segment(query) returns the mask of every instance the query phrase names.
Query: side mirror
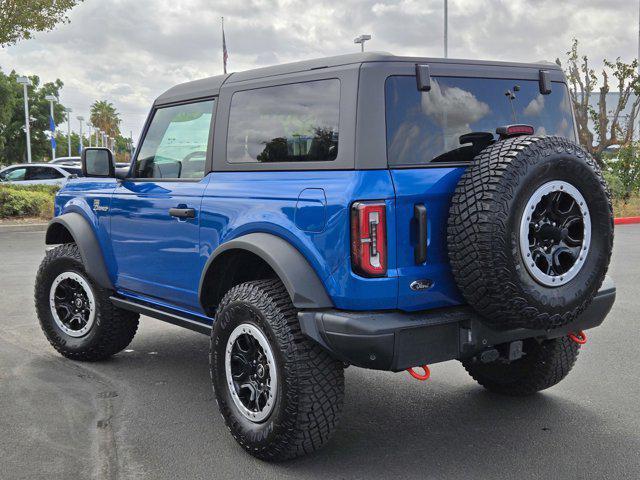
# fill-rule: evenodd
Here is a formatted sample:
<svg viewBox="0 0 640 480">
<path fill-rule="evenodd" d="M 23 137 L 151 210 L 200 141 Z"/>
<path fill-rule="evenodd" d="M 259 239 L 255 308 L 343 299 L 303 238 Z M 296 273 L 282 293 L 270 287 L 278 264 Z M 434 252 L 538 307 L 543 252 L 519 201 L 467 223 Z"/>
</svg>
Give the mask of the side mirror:
<svg viewBox="0 0 640 480">
<path fill-rule="evenodd" d="M 88 177 L 100 177 L 115 178 L 115 164 L 112 152 L 107 148 L 97 148 L 91 147 L 82 149 L 81 159 L 83 176 Z"/>
</svg>

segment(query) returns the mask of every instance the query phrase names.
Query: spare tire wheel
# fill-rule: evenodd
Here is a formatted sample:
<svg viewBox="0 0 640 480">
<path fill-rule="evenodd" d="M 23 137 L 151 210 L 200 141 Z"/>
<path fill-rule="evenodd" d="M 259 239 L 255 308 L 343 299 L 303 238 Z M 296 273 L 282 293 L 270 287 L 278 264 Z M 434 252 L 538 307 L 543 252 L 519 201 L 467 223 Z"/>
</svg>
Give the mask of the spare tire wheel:
<svg viewBox="0 0 640 480">
<path fill-rule="evenodd" d="M 549 330 L 571 322 L 587 307 L 602 284 L 609 264 L 613 242 L 613 215 L 608 188 L 596 163 L 586 151 L 566 138 L 550 136 L 520 136 L 499 141 L 483 150 L 472 162 L 460 179 L 452 199 L 448 222 L 447 239 L 450 262 L 455 280 L 465 298 L 481 315 L 488 326 L 498 329 L 525 328 Z"/>
</svg>

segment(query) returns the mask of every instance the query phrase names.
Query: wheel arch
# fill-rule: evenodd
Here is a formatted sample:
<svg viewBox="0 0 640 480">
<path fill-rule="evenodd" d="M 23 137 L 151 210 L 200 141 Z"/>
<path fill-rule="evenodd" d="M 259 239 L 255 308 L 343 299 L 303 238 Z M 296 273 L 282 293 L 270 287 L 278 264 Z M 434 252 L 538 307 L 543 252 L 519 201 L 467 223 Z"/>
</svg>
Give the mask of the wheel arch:
<svg viewBox="0 0 640 480">
<path fill-rule="evenodd" d="M 78 246 L 87 274 L 99 285 L 104 288 L 115 289 L 109 276 L 100 245 L 93 229 L 89 223 L 80 213 L 74 212 L 70 212 L 54 218 L 50 221 L 46 231 L 45 240 L 45 245 L 55 245 L 69 243 L 74 243 Z"/>
<path fill-rule="evenodd" d="M 303 255 L 295 247 L 285 240 L 275 235 L 264 233 L 251 233 L 237 238 L 218 246 L 208 259 L 200 279 L 198 295 L 201 305 L 205 312 L 211 313 L 228 289 L 245 281 L 274 277 L 278 277 L 283 283 L 295 307 L 300 308 L 331 308 L 333 304 L 322 282 L 315 271 Z M 229 270 L 240 271 L 241 275 L 229 275 Z"/>
</svg>

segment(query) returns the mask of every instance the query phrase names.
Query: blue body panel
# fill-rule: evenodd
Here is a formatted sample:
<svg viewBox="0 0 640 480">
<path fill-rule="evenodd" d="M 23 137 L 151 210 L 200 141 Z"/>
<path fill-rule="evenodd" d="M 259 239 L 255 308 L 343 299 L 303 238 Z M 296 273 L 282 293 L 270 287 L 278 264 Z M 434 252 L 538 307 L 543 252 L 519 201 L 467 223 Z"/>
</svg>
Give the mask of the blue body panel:
<svg viewBox="0 0 640 480">
<path fill-rule="evenodd" d="M 462 300 L 453 282 L 446 255 L 446 224 L 451 196 L 463 168 L 418 168 L 414 169 L 380 170 L 214 172 L 199 181 L 118 181 L 111 179 L 80 179 L 69 182 L 56 197 L 56 215 L 74 211 L 81 213 L 95 229 L 111 278 L 119 293 L 130 298 L 173 308 L 207 321 L 198 299 L 198 285 L 207 260 L 218 246 L 240 236 L 256 232 L 268 233 L 281 237 L 299 250 L 316 272 L 336 308 L 350 310 L 381 310 L 398 309 L 410 311 L 460 304 Z M 382 278 L 363 278 L 353 273 L 350 260 L 349 208 L 355 200 L 384 200 L 387 207 L 388 275 Z M 414 265 L 415 234 L 412 230 L 413 206 L 417 203 L 425 203 L 428 214 L 428 261 L 422 265 Z M 168 215 L 171 207 L 194 208 L 194 219 L 179 219 Z M 435 285 L 427 291 L 414 291 L 408 286 L 417 279 L 431 279 Z"/>
<path fill-rule="evenodd" d="M 200 259 L 200 204 L 210 176 L 195 182 L 163 181 L 159 182 L 126 180 L 114 191 L 111 206 L 111 242 L 116 262 L 116 286 L 120 289 L 145 295 L 169 302 L 182 308 L 198 309 L 198 283 L 202 266 Z M 169 215 L 169 208 L 194 208 L 195 219 L 179 219 Z"/>
<path fill-rule="evenodd" d="M 464 301 L 454 282 L 447 254 L 447 223 L 452 195 L 464 168 L 431 168 L 397 169 L 391 171 L 396 192 L 397 242 L 397 263 L 399 282 L 398 308 L 410 311 L 458 305 Z M 411 227 L 415 204 L 424 204 L 427 211 L 427 261 L 421 265 L 416 265 L 414 258 L 414 249 L 416 242 L 416 231 Z M 430 280 L 434 285 L 428 290 L 414 291 L 409 287 L 415 280 Z"/>
</svg>

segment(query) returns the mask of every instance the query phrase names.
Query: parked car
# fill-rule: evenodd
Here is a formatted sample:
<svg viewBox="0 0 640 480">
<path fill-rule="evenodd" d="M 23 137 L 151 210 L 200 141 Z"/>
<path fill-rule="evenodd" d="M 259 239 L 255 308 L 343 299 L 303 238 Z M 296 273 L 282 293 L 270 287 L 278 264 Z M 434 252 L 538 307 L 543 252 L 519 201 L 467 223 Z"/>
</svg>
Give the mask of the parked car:
<svg viewBox="0 0 640 480">
<path fill-rule="evenodd" d="M 15 183 L 21 185 L 32 185 L 36 184 L 53 185 L 64 185 L 70 178 L 74 178 L 82 175 L 82 170 L 80 166 L 49 164 L 51 163 L 32 163 L 30 164 L 17 164 L 6 167 L 0 170 L 0 181 Z"/>
<path fill-rule="evenodd" d="M 49 163 L 52 164 L 64 164 L 77 163 L 79 164 L 81 160 L 81 156 L 69 156 L 67 157 L 58 157 L 55 159 L 50 161 Z"/>
<path fill-rule="evenodd" d="M 266 460 L 280 460 L 308 454 L 327 442 L 339 422 L 344 396 L 345 365 L 398 372 L 406 369 L 419 380 L 429 377 L 429 364 L 458 359 L 478 383 L 494 392 L 514 396 L 528 395 L 555 385 L 569 373 L 586 338 L 584 330 L 601 325 L 615 300 L 615 287 L 606 274 L 612 250 L 613 224 L 609 193 L 596 162 L 576 141 L 576 129 L 565 77 L 556 64 L 527 64 L 398 57 L 386 54 L 367 53 L 321 59 L 219 76 L 175 86 L 155 99 L 130 171 L 117 171 L 109 150 L 88 148 L 82 153 L 86 178 L 67 184 L 56 197 L 55 214 L 45 236 L 48 250 L 37 275 L 35 301 L 41 326 L 52 346 L 69 359 L 99 361 L 125 349 L 136 333 L 140 313 L 210 335 L 210 371 L 218 407 L 233 437 L 251 454 Z"/>
</svg>

